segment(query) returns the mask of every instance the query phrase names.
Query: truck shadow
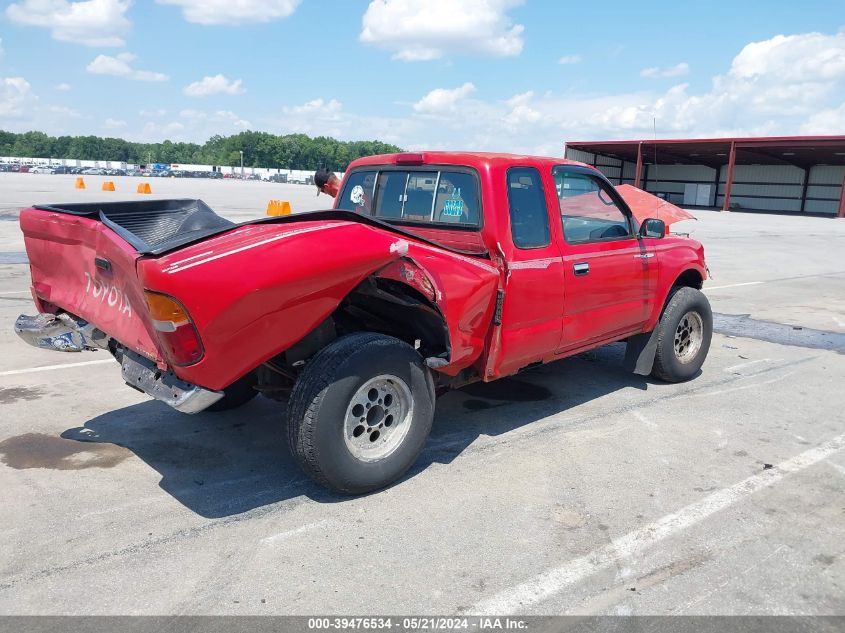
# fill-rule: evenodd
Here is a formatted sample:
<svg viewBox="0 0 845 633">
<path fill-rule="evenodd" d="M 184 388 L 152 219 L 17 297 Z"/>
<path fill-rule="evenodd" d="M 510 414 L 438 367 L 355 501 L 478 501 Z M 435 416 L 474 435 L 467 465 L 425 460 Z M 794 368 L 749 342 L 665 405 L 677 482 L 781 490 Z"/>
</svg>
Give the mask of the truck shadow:
<svg viewBox="0 0 845 633">
<path fill-rule="evenodd" d="M 332 494 L 303 476 L 288 452 L 284 431 L 284 405 L 260 397 L 235 411 L 185 416 L 154 400 L 106 413 L 62 433 L 62 438 L 88 442 L 116 444 L 130 451 L 161 475 L 160 487 L 186 507 L 207 519 L 230 516 L 303 496 L 324 503 L 344 501 L 351 498 Z M 450 463 L 481 436 L 501 436 L 549 416 L 575 408 L 584 403 L 625 388 L 647 389 L 648 380 L 622 370 L 623 345 L 614 345 L 538 368 L 494 383 L 476 384 L 440 397 L 429 444 L 403 481 L 413 478 L 434 463 Z"/>
</svg>

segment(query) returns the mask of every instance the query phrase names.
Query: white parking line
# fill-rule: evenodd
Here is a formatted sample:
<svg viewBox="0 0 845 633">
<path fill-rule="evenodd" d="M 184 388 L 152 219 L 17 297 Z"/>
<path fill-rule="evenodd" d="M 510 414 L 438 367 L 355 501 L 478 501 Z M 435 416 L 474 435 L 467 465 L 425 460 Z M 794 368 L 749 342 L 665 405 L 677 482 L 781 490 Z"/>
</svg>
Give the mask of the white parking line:
<svg viewBox="0 0 845 633">
<path fill-rule="evenodd" d="M 330 519 L 323 519 L 313 523 L 308 524 L 289 530 L 266 537 L 261 539 L 261 542 L 267 544 L 273 544 L 287 539 L 293 536 L 310 530 L 327 526 L 335 522 Z"/>
<path fill-rule="evenodd" d="M 845 448 L 845 435 L 840 435 L 822 445 L 811 449 L 729 487 L 716 492 L 696 502 L 616 539 L 599 549 L 542 573 L 514 587 L 506 589 L 488 599 L 482 601 L 471 607 L 471 613 L 481 615 L 516 614 L 558 593 L 568 586 L 572 585 L 602 570 L 623 564 L 624 559 L 635 555 L 667 538 L 685 530 L 751 495 L 780 481 L 789 474 L 798 472 L 825 460 Z"/>
<path fill-rule="evenodd" d="M 34 373 L 45 371 L 49 371 L 70 368 L 110 363 L 115 363 L 113 358 L 90 361 L 53 365 L 15 370 L 11 370 L 0 372 L 0 377 Z"/>
<path fill-rule="evenodd" d="M 710 286 L 712 287 L 705 286 L 702 290 L 715 290 L 727 288 L 731 288 L 745 286 L 758 285 L 766 282 L 760 281 L 754 281 L 752 282 L 748 282 L 733 284 L 718 286 Z"/>
<path fill-rule="evenodd" d="M 723 372 L 730 373 L 738 370 L 744 368 L 760 363 L 766 363 L 773 362 L 770 358 L 761 359 L 735 365 L 724 369 Z M 778 359 L 774 362 L 780 361 L 782 359 Z"/>
<path fill-rule="evenodd" d="M 6 291 L 0 292 L 0 295 L 5 295 L 26 294 L 31 294 L 29 290 L 22 290 L 18 291 Z"/>
</svg>

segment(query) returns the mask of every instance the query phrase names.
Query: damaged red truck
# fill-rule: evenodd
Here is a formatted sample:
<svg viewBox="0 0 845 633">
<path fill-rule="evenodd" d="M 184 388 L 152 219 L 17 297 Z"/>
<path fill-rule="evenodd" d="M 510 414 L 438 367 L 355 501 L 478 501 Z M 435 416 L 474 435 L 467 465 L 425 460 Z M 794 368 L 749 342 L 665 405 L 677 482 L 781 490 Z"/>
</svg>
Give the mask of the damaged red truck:
<svg viewBox="0 0 845 633">
<path fill-rule="evenodd" d="M 661 218 L 638 219 L 621 194 L 595 168 L 568 160 L 499 154 L 430 152 L 367 157 L 351 163 L 332 210 L 232 224 L 195 199 L 37 206 L 21 211 L 20 220 L 31 268 L 33 296 L 39 315 L 19 317 L 15 328 L 26 341 L 43 348 L 73 351 L 102 348 L 117 358 L 126 383 L 186 413 L 237 408 L 259 393 L 287 403 L 287 435 L 294 458 L 313 479 L 338 492 L 361 493 L 384 487 L 403 475 L 420 454 L 432 425 L 436 395 L 474 381 L 490 381 L 616 341 L 627 341 L 626 366 L 666 381 L 684 381 L 697 375 L 711 343 L 712 313 L 701 288 L 707 274 L 702 245 L 686 237 L 668 234 Z"/>
</svg>

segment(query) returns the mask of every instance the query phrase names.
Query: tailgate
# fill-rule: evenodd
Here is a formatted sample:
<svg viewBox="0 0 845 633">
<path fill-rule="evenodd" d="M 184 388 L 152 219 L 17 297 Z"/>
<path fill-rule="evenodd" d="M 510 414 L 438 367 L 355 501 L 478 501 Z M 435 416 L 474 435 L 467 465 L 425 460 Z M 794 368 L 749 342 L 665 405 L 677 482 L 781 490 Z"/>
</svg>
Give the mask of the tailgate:
<svg viewBox="0 0 845 633">
<path fill-rule="evenodd" d="M 67 311 L 88 321 L 124 345 L 153 360 L 161 360 L 153 329 L 149 321 L 143 290 L 137 277 L 136 264 L 141 255 L 112 230 L 96 219 L 37 209 L 23 209 L 20 216 L 20 222 L 30 263 L 34 296 L 39 300 L 53 305 L 39 305 L 43 311 Z"/>
</svg>

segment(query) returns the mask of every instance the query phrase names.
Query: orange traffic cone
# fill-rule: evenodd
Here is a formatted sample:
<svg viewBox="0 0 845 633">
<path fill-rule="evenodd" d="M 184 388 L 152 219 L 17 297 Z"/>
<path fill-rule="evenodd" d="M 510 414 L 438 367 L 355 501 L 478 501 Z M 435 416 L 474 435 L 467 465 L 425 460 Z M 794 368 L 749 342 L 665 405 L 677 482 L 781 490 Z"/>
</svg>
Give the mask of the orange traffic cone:
<svg viewBox="0 0 845 633">
<path fill-rule="evenodd" d="M 151 189 L 150 184 L 146 182 L 143 182 L 138 185 L 137 189 L 137 193 L 146 194 L 151 194 Z"/>
<path fill-rule="evenodd" d="M 269 216 L 282 216 L 291 214 L 291 207 L 289 201 L 277 200 L 270 200 L 267 205 L 266 214 Z"/>
<path fill-rule="evenodd" d="M 75 188 L 78 189 L 85 189 L 85 183 L 83 178 L 82 177 L 78 177 L 75 182 Z"/>
<path fill-rule="evenodd" d="M 115 186 L 113 182 L 114 181 L 104 181 L 102 185 L 102 190 L 105 191 L 115 191 Z"/>
</svg>

